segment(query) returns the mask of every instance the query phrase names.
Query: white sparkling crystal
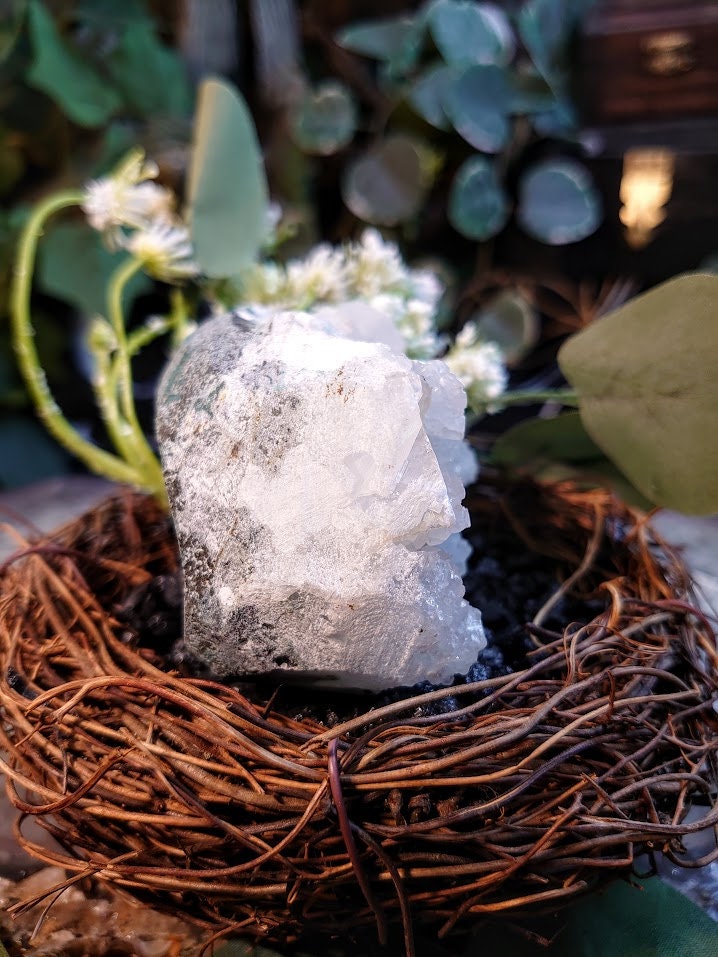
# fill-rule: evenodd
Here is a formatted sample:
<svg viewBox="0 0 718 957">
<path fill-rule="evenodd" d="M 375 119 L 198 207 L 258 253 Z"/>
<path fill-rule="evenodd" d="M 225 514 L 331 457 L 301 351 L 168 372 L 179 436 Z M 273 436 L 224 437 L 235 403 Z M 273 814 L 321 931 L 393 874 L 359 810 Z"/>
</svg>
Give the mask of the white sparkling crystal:
<svg viewBox="0 0 718 957">
<path fill-rule="evenodd" d="M 461 577 L 450 555 L 458 555 L 454 535 L 468 525 L 463 482 L 475 475 L 475 461 L 463 440 L 465 393 L 442 361 L 414 362 L 382 343 L 359 341 L 332 333 L 330 318 L 299 313 L 282 313 L 269 317 L 228 315 L 209 320 L 181 345 L 161 383 L 158 402 L 158 436 L 185 574 L 185 635 L 188 646 L 220 676 L 283 670 L 341 687 L 378 689 L 425 680 L 444 682 L 467 670 L 485 643 L 479 612 L 465 601 Z"/>
</svg>

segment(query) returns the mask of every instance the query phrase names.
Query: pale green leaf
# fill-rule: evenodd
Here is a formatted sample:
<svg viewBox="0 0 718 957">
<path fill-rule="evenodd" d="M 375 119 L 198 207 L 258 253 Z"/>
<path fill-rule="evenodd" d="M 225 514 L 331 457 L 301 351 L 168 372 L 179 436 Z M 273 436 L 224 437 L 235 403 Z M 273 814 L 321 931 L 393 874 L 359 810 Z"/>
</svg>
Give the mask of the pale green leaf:
<svg viewBox="0 0 718 957">
<path fill-rule="evenodd" d="M 510 90 L 503 70 L 495 66 L 472 66 L 460 72 L 447 86 L 444 97 L 444 109 L 458 134 L 478 150 L 490 153 L 497 153 L 506 145 L 510 132 L 508 112 L 510 107 Z"/>
<path fill-rule="evenodd" d="M 436 0 L 430 6 L 428 20 L 435 44 L 447 63 L 456 64 L 506 65 L 512 60 L 515 50 L 515 42 L 512 30 L 506 14 L 494 3 L 478 3 L 473 0 Z"/>
<path fill-rule="evenodd" d="M 342 194 L 347 207 L 360 219 L 378 225 L 392 226 L 411 218 L 419 209 L 424 190 L 424 178 L 420 151 L 412 138 L 397 133 L 380 142 L 377 146 L 361 155 L 347 168 L 342 186 Z"/>
<path fill-rule="evenodd" d="M 562 372 L 578 392 L 581 417 L 587 432 L 629 479 L 650 501 L 689 513 L 702 514 L 718 511 L 718 377 L 718 276 L 692 274 L 678 277 L 636 298 L 569 339 L 558 354 Z"/>
<path fill-rule="evenodd" d="M 315 89 L 309 89 L 294 109 L 291 118 L 291 131 L 295 143 L 306 152 L 321 155 L 331 155 L 346 146 L 353 138 L 357 125 L 357 107 L 353 96 L 345 85 L 337 81 L 329 80 L 321 84 Z"/>
<path fill-rule="evenodd" d="M 0 62 L 4 61 L 14 48 L 21 30 L 27 10 L 28 0 L 1 0 L 0 5 Z"/>
<path fill-rule="evenodd" d="M 562 159 L 545 161 L 534 166 L 522 177 L 519 190 L 518 219 L 523 229 L 531 236 L 547 244 L 560 245 L 580 241 L 595 231 L 601 220 L 601 199 L 586 169 L 573 160 Z"/>
<path fill-rule="evenodd" d="M 473 156 L 466 160 L 459 169 L 452 184 L 448 207 L 448 218 L 456 230 L 466 237 L 479 241 L 484 241 L 501 231 L 507 222 L 509 211 L 509 201 L 498 179 L 493 163 L 485 157 Z"/>
<path fill-rule="evenodd" d="M 28 10 L 30 33 L 34 55 L 32 64 L 27 74 L 27 83 L 44 92 L 60 106 L 69 118 L 80 126 L 95 127 L 103 125 L 122 104 L 120 94 L 88 63 L 65 42 L 59 33 L 51 15 L 39 0 L 30 0 Z"/>
<path fill-rule="evenodd" d="M 183 116 L 190 114 L 192 100 L 188 75 L 178 54 L 161 42 L 154 25 L 147 21 L 129 22 L 123 30 L 119 44 L 106 58 L 106 66 L 116 85 L 121 92 L 127 105 L 142 116 L 174 115 Z"/>
<path fill-rule="evenodd" d="M 253 122 L 246 104 L 234 88 L 221 80 L 208 79 L 200 87 L 188 186 L 189 224 L 196 257 L 204 272 L 211 277 L 226 277 L 236 275 L 256 258 L 267 233 L 268 192 L 262 157 Z"/>
<path fill-rule="evenodd" d="M 446 129 L 450 126 L 443 105 L 448 85 L 454 76 L 454 72 L 452 68 L 440 62 L 430 66 L 415 80 L 410 89 L 407 98 L 412 107 L 426 122 L 439 129 Z"/>
<path fill-rule="evenodd" d="M 400 54 L 407 43 L 416 34 L 416 22 L 413 17 L 403 14 L 392 18 L 356 22 L 343 29 L 336 38 L 339 45 L 350 51 L 379 60 L 388 61 Z"/>
<path fill-rule="evenodd" d="M 103 246 L 97 233 L 81 223 L 60 223 L 51 228 L 43 238 L 39 254 L 38 279 L 43 291 L 73 305 L 82 313 L 89 316 L 106 313 L 106 296 L 107 284 L 112 273 L 127 255 L 123 253 L 111 253 Z M 129 283 L 127 294 L 128 301 L 150 287 L 150 281 L 144 273 L 137 273 Z"/>
<path fill-rule="evenodd" d="M 528 0 L 521 9 L 518 20 L 518 28 L 521 39 L 539 72 L 554 85 L 562 83 L 565 78 L 571 37 L 581 20 L 598 0 Z"/>
<path fill-rule="evenodd" d="M 529 302 L 517 292 L 505 291 L 498 294 L 473 318 L 479 339 L 494 342 L 500 347 L 508 365 L 516 363 L 537 344 L 540 333 L 540 325 L 536 312 Z"/>
</svg>

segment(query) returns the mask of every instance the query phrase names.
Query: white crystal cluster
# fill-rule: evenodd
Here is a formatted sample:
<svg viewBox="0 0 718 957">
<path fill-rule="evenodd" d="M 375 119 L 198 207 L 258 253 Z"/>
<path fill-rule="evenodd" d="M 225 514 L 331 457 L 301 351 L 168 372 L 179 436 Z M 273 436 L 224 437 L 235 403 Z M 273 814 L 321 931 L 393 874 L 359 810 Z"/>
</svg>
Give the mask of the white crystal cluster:
<svg viewBox="0 0 718 957">
<path fill-rule="evenodd" d="M 351 311 L 220 316 L 209 321 L 181 345 L 163 379 L 158 398 L 158 436 L 185 573 L 185 635 L 188 646 L 220 676 L 281 670 L 344 687 L 378 689 L 421 681 L 444 682 L 467 670 L 485 643 L 479 612 L 463 600 L 464 588 L 452 554 L 461 559 L 454 535 L 469 524 L 463 504 L 464 483 L 475 475 L 474 457 L 463 440 L 465 392 L 443 361 L 418 362 L 400 353 L 385 325 L 368 334 L 373 341 L 357 341 L 364 324 L 359 305 Z"/>
</svg>

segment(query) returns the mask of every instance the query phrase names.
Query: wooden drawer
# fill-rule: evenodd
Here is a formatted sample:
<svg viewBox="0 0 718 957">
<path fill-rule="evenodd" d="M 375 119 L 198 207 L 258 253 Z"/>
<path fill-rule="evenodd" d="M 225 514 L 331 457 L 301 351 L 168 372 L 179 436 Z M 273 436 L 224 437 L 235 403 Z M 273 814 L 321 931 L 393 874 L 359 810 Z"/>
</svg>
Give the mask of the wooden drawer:
<svg viewBox="0 0 718 957">
<path fill-rule="evenodd" d="M 581 41 L 578 66 L 585 118 L 588 123 L 597 125 L 636 121 L 655 121 L 680 117 L 718 115 L 718 0 L 598 0 L 598 4 L 585 25 Z"/>
</svg>

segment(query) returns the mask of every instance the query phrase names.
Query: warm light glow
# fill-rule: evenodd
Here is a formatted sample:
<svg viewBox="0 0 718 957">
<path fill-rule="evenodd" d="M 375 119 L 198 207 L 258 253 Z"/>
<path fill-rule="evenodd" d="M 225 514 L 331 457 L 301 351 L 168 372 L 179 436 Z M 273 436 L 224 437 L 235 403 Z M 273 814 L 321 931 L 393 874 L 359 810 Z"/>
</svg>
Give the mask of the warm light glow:
<svg viewBox="0 0 718 957">
<path fill-rule="evenodd" d="M 652 232 L 666 217 L 664 206 L 671 197 L 675 160 L 671 150 L 660 148 L 638 148 L 627 151 L 624 157 L 623 173 L 620 190 L 620 199 L 623 204 L 619 214 L 621 222 L 627 227 L 626 237 L 629 245 L 639 249 L 650 242 Z"/>
</svg>

